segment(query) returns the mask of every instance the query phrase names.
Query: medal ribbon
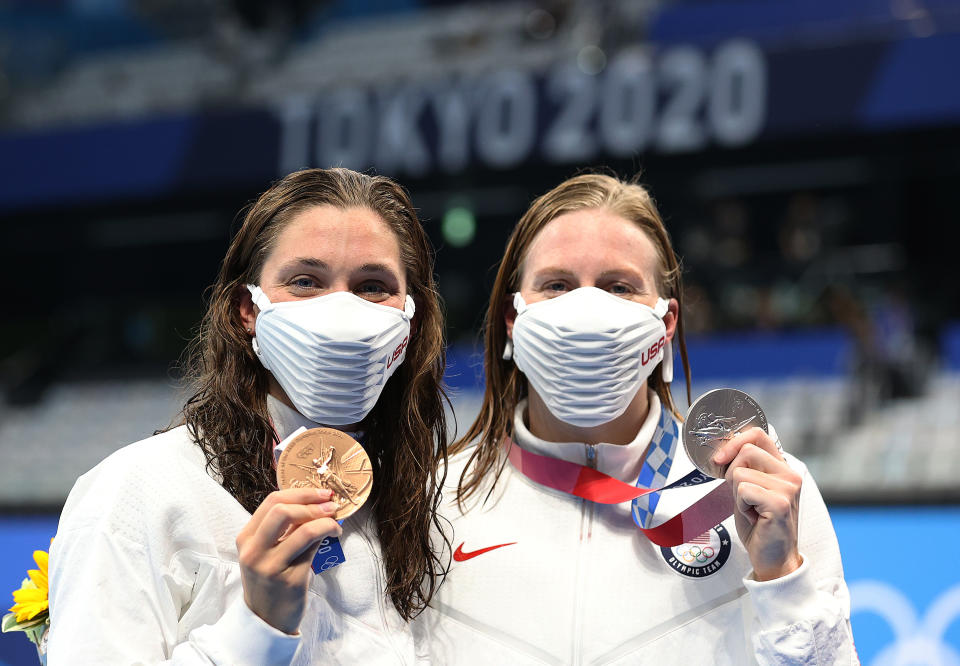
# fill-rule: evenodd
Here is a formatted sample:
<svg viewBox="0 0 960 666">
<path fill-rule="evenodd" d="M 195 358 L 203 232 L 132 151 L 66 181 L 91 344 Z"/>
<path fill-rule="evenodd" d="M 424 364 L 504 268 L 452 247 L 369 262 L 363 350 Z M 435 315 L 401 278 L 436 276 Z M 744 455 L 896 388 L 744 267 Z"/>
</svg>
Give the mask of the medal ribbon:
<svg viewBox="0 0 960 666">
<path fill-rule="evenodd" d="M 540 485 L 601 504 L 618 504 L 651 494 L 700 484 L 715 480 L 696 470 L 675 482 L 660 488 L 642 488 L 626 483 L 597 470 L 575 463 L 545 456 L 524 449 L 508 437 L 502 442 L 512 466 L 529 479 Z M 664 547 L 672 547 L 691 541 L 732 515 L 734 507 L 732 495 L 725 483 L 720 485 L 672 518 L 655 527 L 647 528 L 638 523 L 638 528 L 651 542 Z M 662 418 L 673 418 L 664 409 Z M 651 447 L 650 455 L 656 447 Z"/>
</svg>

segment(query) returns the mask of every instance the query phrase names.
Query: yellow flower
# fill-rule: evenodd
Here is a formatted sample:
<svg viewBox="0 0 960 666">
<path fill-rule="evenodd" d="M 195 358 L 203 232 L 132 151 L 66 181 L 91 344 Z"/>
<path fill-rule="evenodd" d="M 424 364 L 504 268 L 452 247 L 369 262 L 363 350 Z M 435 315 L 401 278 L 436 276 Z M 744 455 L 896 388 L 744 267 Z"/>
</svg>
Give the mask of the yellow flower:
<svg viewBox="0 0 960 666">
<path fill-rule="evenodd" d="M 48 574 L 49 554 L 44 551 L 38 550 L 33 553 L 34 559 L 40 570 L 28 570 L 28 574 L 30 578 L 37 587 L 45 591 L 48 590 Z"/>
<path fill-rule="evenodd" d="M 12 593 L 15 603 L 9 610 L 16 614 L 16 622 L 23 622 L 34 618 L 41 613 L 48 610 L 48 569 L 49 557 L 47 551 L 34 551 L 34 559 L 39 568 L 27 571 L 29 578 L 24 580 L 20 588 Z"/>
</svg>

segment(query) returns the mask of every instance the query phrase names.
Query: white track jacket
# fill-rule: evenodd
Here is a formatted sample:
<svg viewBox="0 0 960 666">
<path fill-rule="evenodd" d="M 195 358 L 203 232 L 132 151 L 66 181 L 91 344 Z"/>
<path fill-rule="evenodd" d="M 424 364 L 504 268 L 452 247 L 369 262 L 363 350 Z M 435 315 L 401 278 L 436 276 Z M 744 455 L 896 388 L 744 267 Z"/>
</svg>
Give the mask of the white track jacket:
<svg viewBox="0 0 960 666">
<path fill-rule="evenodd" d="M 733 516 L 695 543 L 663 550 L 640 533 L 631 518 L 630 504 L 600 505 L 535 484 L 507 464 L 490 498 L 482 504 L 488 485 L 462 515 L 454 505 L 455 487 L 468 457 L 469 449 L 450 460 L 444 513 L 452 521 L 455 556 L 450 573 L 430 608 L 416 623 L 433 662 L 444 664 L 732 664 L 815 664 L 833 666 L 857 663 L 849 622 L 849 600 L 835 534 L 820 493 L 802 463 L 787 455 L 790 465 L 803 474 L 799 535 L 803 566 L 787 577 L 763 583 L 752 580 L 748 555 L 738 539 Z M 633 484 L 660 416 L 660 401 L 651 390 L 650 415 L 630 446 L 597 445 L 594 452 L 598 470 Z M 525 450 L 586 465 L 587 445 L 547 443 L 532 436 L 522 422 L 523 403 L 515 415 L 515 439 Z M 663 493 L 655 514 L 657 524 L 715 487 L 715 483 Z M 671 483 L 694 469 L 680 444 L 667 483 Z"/>
<path fill-rule="evenodd" d="M 314 577 L 308 593 L 308 608 L 298 636 L 289 636 L 264 623 L 244 603 L 235 538 L 251 516 L 206 470 L 205 457 L 183 426 L 120 449 L 78 480 L 64 508 L 50 555 L 50 605 L 52 621 L 48 646 L 48 664 L 164 664 L 254 666 L 359 663 L 411 663 L 415 661 L 413 636 L 385 595 L 378 545 L 363 509 L 346 520 L 341 542 L 347 562 Z M 301 425 L 316 426 L 273 399 L 268 400 L 281 439 Z"/>
</svg>

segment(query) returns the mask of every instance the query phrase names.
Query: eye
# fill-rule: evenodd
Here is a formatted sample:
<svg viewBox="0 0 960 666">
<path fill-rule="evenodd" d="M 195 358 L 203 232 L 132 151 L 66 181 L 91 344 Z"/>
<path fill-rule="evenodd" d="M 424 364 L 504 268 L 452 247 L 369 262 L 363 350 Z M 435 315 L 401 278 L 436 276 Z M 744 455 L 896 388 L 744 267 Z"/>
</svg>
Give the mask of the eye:
<svg viewBox="0 0 960 666">
<path fill-rule="evenodd" d="M 288 293 L 293 297 L 298 299 L 303 298 L 312 298 L 322 294 L 325 288 L 325 283 L 318 278 L 314 276 L 306 274 L 301 274 L 293 277 L 286 282 L 285 286 Z"/>
<path fill-rule="evenodd" d="M 612 284 L 608 289 L 609 292 L 615 295 L 628 295 L 633 293 L 635 291 L 629 286 L 621 283 Z"/>
<path fill-rule="evenodd" d="M 313 288 L 318 286 L 316 280 L 310 277 L 306 276 L 299 276 L 290 281 L 290 285 L 297 288 L 302 289 L 308 289 Z"/>
<path fill-rule="evenodd" d="M 567 286 L 564 282 L 560 281 L 553 281 L 546 283 L 543 287 L 543 291 L 552 294 L 558 294 L 567 291 Z"/>
<path fill-rule="evenodd" d="M 360 296 L 369 300 L 381 300 L 389 296 L 389 292 L 384 284 L 374 281 L 366 281 L 354 289 L 355 293 Z"/>
</svg>

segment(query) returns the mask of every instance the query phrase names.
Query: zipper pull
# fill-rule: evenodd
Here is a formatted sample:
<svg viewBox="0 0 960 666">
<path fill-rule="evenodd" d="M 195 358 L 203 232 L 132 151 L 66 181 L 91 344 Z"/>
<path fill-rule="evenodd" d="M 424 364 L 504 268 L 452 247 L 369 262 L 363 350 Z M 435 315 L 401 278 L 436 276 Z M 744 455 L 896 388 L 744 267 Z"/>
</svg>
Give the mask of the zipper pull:
<svg viewBox="0 0 960 666">
<path fill-rule="evenodd" d="M 592 469 L 596 469 L 596 452 L 595 445 L 587 444 L 586 447 L 586 452 L 587 466 Z"/>
</svg>

